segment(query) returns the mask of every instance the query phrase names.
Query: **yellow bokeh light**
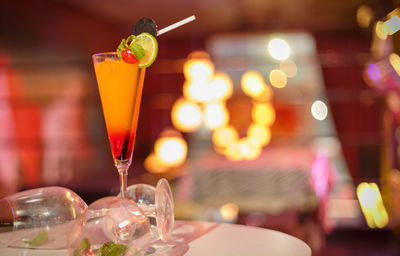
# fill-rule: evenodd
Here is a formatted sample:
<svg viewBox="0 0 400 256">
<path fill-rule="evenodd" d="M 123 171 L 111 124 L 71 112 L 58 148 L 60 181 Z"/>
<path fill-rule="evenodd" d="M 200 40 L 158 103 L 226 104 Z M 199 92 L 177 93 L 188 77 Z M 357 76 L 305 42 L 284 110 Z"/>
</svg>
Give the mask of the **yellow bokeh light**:
<svg viewBox="0 0 400 256">
<path fill-rule="evenodd" d="M 284 40 L 279 38 L 276 38 L 269 41 L 268 46 L 268 51 L 272 58 L 277 59 L 275 60 L 282 61 L 288 59 L 290 55 L 291 51 L 289 44 Z"/>
<path fill-rule="evenodd" d="M 256 159 L 261 153 L 261 147 L 258 146 L 252 143 L 251 142 L 248 138 L 242 138 L 238 143 L 238 149 L 239 153 L 244 159 L 251 160 Z"/>
<path fill-rule="evenodd" d="M 177 166 L 181 164 L 185 161 L 187 153 L 187 145 L 184 139 L 180 137 L 162 137 L 158 138 L 154 145 L 154 151 L 156 156 L 160 161 L 163 164 L 167 166 Z"/>
<path fill-rule="evenodd" d="M 236 161 L 242 160 L 243 158 L 239 150 L 238 144 L 234 143 L 236 144 L 231 144 L 227 149 L 226 148 L 225 155 L 229 160 Z"/>
<path fill-rule="evenodd" d="M 374 12 L 370 7 L 363 5 L 361 5 L 358 9 L 356 14 L 356 18 L 358 23 L 361 27 L 366 28 L 370 25 L 374 18 Z"/>
<path fill-rule="evenodd" d="M 284 72 L 287 77 L 291 78 L 296 76 L 297 72 L 297 66 L 295 62 L 291 60 L 285 60 L 287 61 L 282 61 L 280 64 L 280 69 Z"/>
<path fill-rule="evenodd" d="M 186 81 L 183 86 L 183 95 L 188 99 L 198 102 L 208 102 L 213 96 L 213 95 L 210 90 L 210 84 L 204 81 Z"/>
<path fill-rule="evenodd" d="M 255 145 L 260 147 L 265 146 L 270 142 L 271 138 L 271 129 L 264 126 L 256 124 L 251 124 L 248 129 L 247 132 L 247 136 L 248 136 L 251 143 Z"/>
<path fill-rule="evenodd" d="M 214 71 L 214 66 L 212 62 L 210 60 L 206 59 L 188 59 L 184 64 L 184 73 L 186 80 L 190 81 L 203 82 L 208 82 L 212 78 Z"/>
<path fill-rule="evenodd" d="M 228 123 L 229 119 L 229 114 L 224 104 L 220 103 L 207 103 L 209 104 L 205 104 L 204 113 L 204 123 L 206 127 L 213 130 L 226 125 Z"/>
<path fill-rule="evenodd" d="M 387 212 L 384 206 L 383 202 L 378 186 L 374 183 L 368 183 L 362 182 L 357 187 L 357 195 L 360 205 L 368 226 L 371 228 L 376 228 L 374 227 L 382 228 L 387 225 L 389 220 Z"/>
<path fill-rule="evenodd" d="M 154 153 L 150 153 L 146 158 L 144 162 L 144 166 L 146 170 L 152 173 L 163 173 L 167 171 L 168 169 L 168 167 L 163 164 Z"/>
<path fill-rule="evenodd" d="M 222 147 L 223 148 L 227 147 L 232 144 L 237 143 L 239 136 L 236 130 L 231 126 L 225 126 L 214 130 L 212 137 L 212 140 L 214 144 L 218 147 Z"/>
<path fill-rule="evenodd" d="M 375 32 L 379 39 L 383 40 L 387 40 L 386 39 L 388 35 L 387 27 L 386 27 L 382 21 L 377 21 L 379 22 L 376 22 L 375 28 Z"/>
<path fill-rule="evenodd" d="M 282 70 L 275 69 L 271 71 L 269 77 L 270 82 L 274 87 L 278 88 L 282 88 L 286 86 L 287 82 L 287 78 L 285 74 Z"/>
<path fill-rule="evenodd" d="M 223 219 L 227 221 L 233 221 L 237 219 L 239 211 L 239 208 L 237 204 L 233 203 L 229 203 L 222 205 L 220 209 L 220 214 Z"/>
<path fill-rule="evenodd" d="M 395 53 L 391 53 L 389 57 L 389 59 L 390 63 L 398 75 L 400 76 L 400 56 Z"/>
<path fill-rule="evenodd" d="M 265 82 L 262 76 L 259 72 L 255 71 L 247 71 L 242 75 L 241 82 L 241 87 L 244 93 L 249 96 L 255 98 L 260 97 L 267 90 Z"/>
<path fill-rule="evenodd" d="M 174 127 L 183 132 L 191 132 L 197 130 L 201 126 L 202 120 L 202 113 L 201 109 L 197 104 L 181 98 L 176 101 L 173 106 L 171 112 L 171 119 Z"/>
<path fill-rule="evenodd" d="M 252 110 L 252 118 L 254 122 L 260 125 L 267 126 L 271 126 L 275 121 L 276 116 L 275 115 L 275 111 L 273 106 L 269 103 L 255 103 Z"/>
<path fill-rule="evenodd" d="M 224 73 L 220 72 L 215 74 L 211 82 L 210 83 L 210 93 L 209 91 L 210 96 L 209 101 L 224 101 L 228 99 L 232 96 L 233 90 L 233 86 L 232 81 L 228 75 Z"/>
</svg>

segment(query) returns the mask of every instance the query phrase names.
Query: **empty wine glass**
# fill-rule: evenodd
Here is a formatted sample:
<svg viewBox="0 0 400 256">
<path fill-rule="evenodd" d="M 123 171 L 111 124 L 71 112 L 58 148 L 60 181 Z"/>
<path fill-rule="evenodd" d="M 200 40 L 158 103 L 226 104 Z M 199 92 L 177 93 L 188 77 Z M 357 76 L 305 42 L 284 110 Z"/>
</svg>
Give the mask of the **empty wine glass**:
<svg viewBox="0 0 400 256">
<path fill-rule="evenodd" d="M 51 249 L 57 249 L 66 248 L 67 233 L 76 218 L 82 214 L 87 208 L 86 203 L 75 193 L 67 188 L 59 187 L 45 187 L 20 192 L 0 199 L 0 247 L 7 247 Z"/>
<path fill-rule="evenodd" d="M 106 197 L 98 200 L 89 205 L 87 211 L 78 218 L 72 228 L 68 237 L 68 252 L 70 256 L 108 255 L 121 255 L 128 256 L 133 255 L 137 256 L 144 255 L 149 245 L 151 236 L 149 219 L 145 216 L 143 211 L 133 200 L 114 196 L 116 197 Z"/>
<path fill-rule="evenodd" d="M 132 185 L 127 188 L 126 197 L 136 202 L 139 207 L 144 211 L 145 215 L 149 218 L 152 229 L 153 240 L 159 238 L 165 242 L 169 241 L 171 238 L 174 225 L 174 207 L 173 198 L 168 181 L 164 177 L 157 182 L 156 187 L 146 184 L 138 184 Z"/>
</svg>

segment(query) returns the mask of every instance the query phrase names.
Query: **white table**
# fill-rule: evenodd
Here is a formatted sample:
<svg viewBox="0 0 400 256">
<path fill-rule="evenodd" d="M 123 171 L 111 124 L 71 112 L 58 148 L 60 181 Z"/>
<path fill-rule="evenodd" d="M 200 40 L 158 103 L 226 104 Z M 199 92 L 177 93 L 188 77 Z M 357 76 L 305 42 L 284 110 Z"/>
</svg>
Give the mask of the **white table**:
<svg viewBox="0 0 400 256">
<path fill-rule="evenodd" d="M 178 256 L 184 255 L 193 256 L 202 256 L 206 255 L 219 256 L 267 255 L 276 256 L 311 256 L 311 250 L 309 246 L 302 241 L 294 237 L 277 231 L 240 225 L 205 222 L 176 221 L 172 241 L 167 244 L 159 243 L 153 244 L 155 252 L 149 255 L 159 256 L 165 256 L 169 255 Z M 6 248 L 8 249 L 0 249 L 0 255 L 17 256 L 64 256 L 68 255 L 66 250 L 35 250 Z"/>
</svg>

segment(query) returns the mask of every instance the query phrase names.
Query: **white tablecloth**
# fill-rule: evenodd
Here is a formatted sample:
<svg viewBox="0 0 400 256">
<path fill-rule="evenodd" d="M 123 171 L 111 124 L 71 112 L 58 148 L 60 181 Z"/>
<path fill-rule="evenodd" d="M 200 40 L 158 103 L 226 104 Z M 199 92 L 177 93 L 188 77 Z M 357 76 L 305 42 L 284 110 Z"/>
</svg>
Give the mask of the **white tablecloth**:
<svg viewBox="0 0 400 256">
<path fill-rule="evenodd" d="M 165 256 L 169 255 L 178 256 L 184 255 L 193 256 L 202 256 L 206 255 L 221 256 L 265 255 L 284 256 L 311 256 L 311 251 L 310 247 L 299 239 L 277 231 L 240 225 L 205 222 L 176 221 L 172 241 L 166 244 L 161 242 L 151 245 L 156 251 L 149 255 L 160 256 Z M 15 256 L 68 256 L 67 250 L 43 250 L 7 248 L 5 249 L 0 249 L 0 255 Z"/>
</svg>

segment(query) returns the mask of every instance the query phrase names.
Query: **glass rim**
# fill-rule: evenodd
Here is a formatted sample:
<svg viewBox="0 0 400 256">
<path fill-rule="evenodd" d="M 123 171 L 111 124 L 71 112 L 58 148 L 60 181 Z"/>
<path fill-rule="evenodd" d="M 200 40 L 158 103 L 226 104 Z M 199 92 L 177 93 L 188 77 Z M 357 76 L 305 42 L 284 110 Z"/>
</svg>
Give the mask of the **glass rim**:
<svg viewBox="0 0 400 256">
<path fill-rule="evenodd" d="M 118 54 L 115 52 L 102 52 L 93 54 L 92 53 L 92 57 L 99 56 L 105 56 L 110 55 L 115 56 Z"/>
</svg>

